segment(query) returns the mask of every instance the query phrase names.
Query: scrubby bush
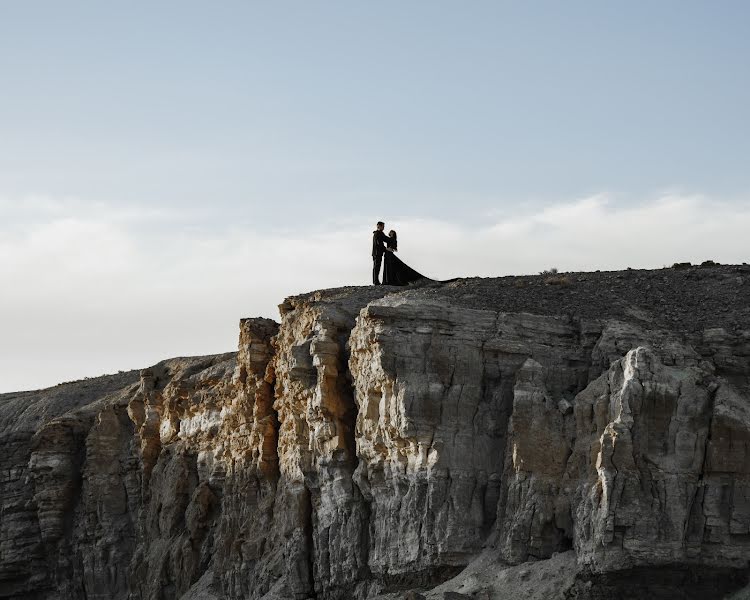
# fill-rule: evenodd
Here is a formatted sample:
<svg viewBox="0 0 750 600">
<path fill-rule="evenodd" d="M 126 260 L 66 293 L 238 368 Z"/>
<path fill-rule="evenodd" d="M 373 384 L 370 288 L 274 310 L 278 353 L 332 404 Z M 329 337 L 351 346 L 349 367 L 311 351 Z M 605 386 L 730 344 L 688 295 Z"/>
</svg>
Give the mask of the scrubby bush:
<svg viewBox="0 0 750 600">
<path fill-rule="evenodd" d="M 548 277 L 544 280 L 545 284 L 551 285 L 555 285 L 566 286 L 571 285 L 572 282 L 570 278 L 564 275 L 553 275 Z"/>
</svg>

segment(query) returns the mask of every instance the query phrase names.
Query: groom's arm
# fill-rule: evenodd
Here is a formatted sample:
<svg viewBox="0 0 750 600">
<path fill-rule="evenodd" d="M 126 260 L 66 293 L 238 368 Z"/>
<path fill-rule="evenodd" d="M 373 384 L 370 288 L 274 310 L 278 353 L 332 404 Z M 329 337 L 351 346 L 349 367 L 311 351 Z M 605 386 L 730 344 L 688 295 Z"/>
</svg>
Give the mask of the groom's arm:
<svg viewBox="0 0 750 600">
<path fill-rule="evenodd" d="M 387 246 L 390 240 L 390 237 L 388 236 L 383 232 L 379 232 L 380 236 L 379 235 L 379 239 L 385 246 L 384 250 L 393 252 L 393 249 Z"/>
</svg>

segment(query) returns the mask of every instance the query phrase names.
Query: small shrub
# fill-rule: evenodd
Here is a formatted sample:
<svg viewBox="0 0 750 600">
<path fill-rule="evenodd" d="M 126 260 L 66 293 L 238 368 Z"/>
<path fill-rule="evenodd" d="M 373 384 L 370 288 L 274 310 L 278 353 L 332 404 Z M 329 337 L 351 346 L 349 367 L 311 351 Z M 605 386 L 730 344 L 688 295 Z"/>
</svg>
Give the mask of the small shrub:
<svg viewBox="0 0 750 600">
<path fill-rule="evenodd" d="M 720 263 L 717 263 L 712 260 L 706 260 L 701 263 L 700 267 L 711 267 L 720 266 Z"/>
<path fill-rule="evenodd" d="M 567 286 L 571 285 L 572 282 L 570 278 L 564 275 L 555 275 L 548 277 L 544 280 L 545 284 L 550 285 L 554 285 Z"/>
<path fill-rule="evenodd" d="M 539 274 L 545 276 L 558 274 L 558 269 L 553 267 L 553 268 L 541 271 Z"/>
<path fill-rule="evenodd" d="M 690 262 L 684 262 L 680 263 L 674 263 L 672 266 L 673 269 L 686 269 L 691 267 L 692 266 Z"/>
</svg>

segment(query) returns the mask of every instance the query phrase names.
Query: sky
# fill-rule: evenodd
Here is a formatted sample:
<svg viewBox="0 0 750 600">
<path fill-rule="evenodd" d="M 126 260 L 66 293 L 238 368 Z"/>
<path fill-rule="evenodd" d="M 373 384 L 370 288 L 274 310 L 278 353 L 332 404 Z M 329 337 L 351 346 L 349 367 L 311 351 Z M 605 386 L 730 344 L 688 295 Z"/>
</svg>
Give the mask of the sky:
<svg viewBox="0 0 750 600">
<path fill-rule="evenodd" d="M 165 358 L 235 350 L 241 316 L 278 317 L 277 306 L 285 296 L 324 287 L 369 284 L 371 232 L 377 219 L 398 230 L 401 259 L 434 278 L 535 273 L 554 266 L 562 271 L 661 267 L 684 261 L 747 262 L 750 214 L 750 2 L 503 2 L 499 1 L 145 2 L 110 3 L 0 0 L 0 392 L 40 388 L 75 379 L 148 366 Z"/>
</svg>

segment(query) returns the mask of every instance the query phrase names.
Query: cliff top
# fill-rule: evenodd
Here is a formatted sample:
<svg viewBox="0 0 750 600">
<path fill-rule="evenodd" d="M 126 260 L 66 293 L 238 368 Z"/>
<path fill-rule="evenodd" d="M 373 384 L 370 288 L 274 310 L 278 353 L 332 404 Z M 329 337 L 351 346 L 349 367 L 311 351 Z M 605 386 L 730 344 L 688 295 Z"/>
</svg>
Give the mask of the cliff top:
<svg viewBox="0 0 750 600">
<path fill-rule="evenodd" d="M 478 277 L 462 278 L 444 283 L 434 282 L 404 287 L 380 286 L 351 286 L 321 290 L 289 297 L 280 307 L 282 313 L 298 302 L 357 302 L 363 306 L 369 302 L 385 296 L 398 296 L 419 299 L 446 300 L 453 304 L 467 308 L 509 312 L 524 312 L 543 315 L 568 315 L 581 318 L 634 320 L 656 327 L 677 330 L 689 333 L 714 328 L 723 328 L 729 331 L 750 329 L 750 265 L 726 265 L 686 266 L 650 270 L 632 269 L 617 271 L 577 272 L 485 278 Z"/>
</svg>

